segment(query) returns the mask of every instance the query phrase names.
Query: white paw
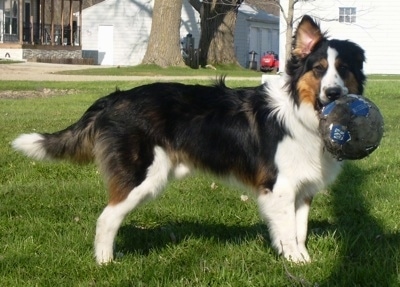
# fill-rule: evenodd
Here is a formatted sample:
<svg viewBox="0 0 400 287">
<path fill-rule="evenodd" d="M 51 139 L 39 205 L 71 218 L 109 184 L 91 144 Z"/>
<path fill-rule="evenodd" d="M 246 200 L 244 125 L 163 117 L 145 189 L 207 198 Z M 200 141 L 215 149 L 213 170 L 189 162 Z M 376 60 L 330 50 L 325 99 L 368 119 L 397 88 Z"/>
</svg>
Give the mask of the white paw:
<svg viewBox="0 0 400 287">
<path fill-rule="evenodd" d="M 305 260 L 305 262 L 311 262 L 311 259 L 306 247 L 305 247 L 304 243 L 303 245 L 299 244 L 298 247 L 298 249 L 301 254 Z"/>
<path fill-rule="evenodd" d="M 307 251 L 305 250 L 301 252 L 297 250 L 295 251 L 288 252 L 284 251 L 283 254 L 283 256 L 289 261 L 296 263 L 309 263 L 311 260 L 309 255 Z"/>
<path fill-rule="evenodd" d="M 113 262 L 113 252 L 112 250 L 100 249 L 98 250 L 96 250 L 96 260 L 99 265 L 104 265 Z"/>
</svg>

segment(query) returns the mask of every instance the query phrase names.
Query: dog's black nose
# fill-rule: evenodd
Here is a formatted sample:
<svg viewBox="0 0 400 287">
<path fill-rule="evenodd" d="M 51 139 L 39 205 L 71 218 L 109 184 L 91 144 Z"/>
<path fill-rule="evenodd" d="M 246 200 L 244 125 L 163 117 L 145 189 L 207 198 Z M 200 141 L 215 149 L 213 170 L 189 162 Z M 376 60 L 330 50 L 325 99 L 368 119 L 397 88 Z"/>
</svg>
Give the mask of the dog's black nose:
<svg viewBox="0 0 400 287">
<path fill-rule="evenodd" d="M 342 89 L 339 87 L 330 87 L 325 90 L 325 93 L 329 100 L 333 101 L 339 98 L 342 94 Z"/>
</svg>

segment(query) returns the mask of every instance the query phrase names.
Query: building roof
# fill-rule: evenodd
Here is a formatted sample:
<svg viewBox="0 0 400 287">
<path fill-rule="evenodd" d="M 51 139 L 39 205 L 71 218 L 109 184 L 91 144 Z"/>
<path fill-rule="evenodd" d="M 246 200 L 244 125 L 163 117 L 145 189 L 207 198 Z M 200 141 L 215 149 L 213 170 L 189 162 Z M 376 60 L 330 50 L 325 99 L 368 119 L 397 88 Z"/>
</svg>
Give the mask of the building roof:
<svg viewBox="0 0 400 287">
<path fill-rule="evenodd" d="M 239 13 L 241 13 L 245 15 L 248 19 L 249 20 L 262 22 L 271 23 L 279 23 L 279 16 L 276 16 L 258 8 L 256 6 L 250 5 L 245 2 L 244 2 L 240 5 L 239 9 Z"/>
</svg>

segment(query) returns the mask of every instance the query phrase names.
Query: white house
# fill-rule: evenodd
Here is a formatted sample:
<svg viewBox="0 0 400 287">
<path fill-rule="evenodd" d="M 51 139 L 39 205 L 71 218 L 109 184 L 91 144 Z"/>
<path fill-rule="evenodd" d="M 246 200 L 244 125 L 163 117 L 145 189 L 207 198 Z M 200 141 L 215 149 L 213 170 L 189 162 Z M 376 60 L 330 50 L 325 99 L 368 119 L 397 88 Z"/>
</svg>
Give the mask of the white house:
<svg viewBox="0 0 400 287">
<path fill-rule="evenodd" d="M 146 50 L 151 27 L 153 0 L 106 0 L 83 10 L 82 15 L 82 52 L 84 57 L 97 59 L 97 63 L 103 65 L 136 65 L 141 63 Z M 235 35 L 235 50 L 239 63 L 244 66 L 248 66 L 249 51 L 253 50 L 258 53 L 257 61 L 264 52 L 271 50 L 278 51 L 279 47 L 279 17 L 255 9 L 243 3 L 238 12 Z M 197 48 L 200 40 L 200 17 L 187 0 L 183 0 L 180 35 L 183 40 L 190 33 L 194 39 L 194 47 Z"/>
<path fill-rule="evenodd" d="M 106 0 L 83 10 L 82 15 L 82 53 L 84 57 L 97 59 L 97 63 L 103 65 L 136 65 L 141 63 L 146 50 L 151 27 L 153 0 Z M 182 9 L 182 22 L 180 34 L 182 38 L 191 33 L 197 42 L 200 34 L 199 27 L 199 18 L 188 2 L 185 0 Z"/>
<path fill-rule="evenodd" d="M 319 19 L 323 31 L 328 31 L 328 35 L 338 39 L 347 39 L 357 43 L 366 51 L 366 55 L 367 61 L 364 69 L 367 74 L 400 74 L 400 58 L 398 54 L 400 50 L 400 1 L 386 0 L 326 0 L 322 1 L 299 1 L 295 6 L 295 14 L 294 19 L 298 21 L 304 13 Z M 284 59 L 285 36 L 284 32 L 286 28 L 284 24 L 283 18 L 281 18 L 280 51 L 280 59 Z M 282 7 L 287 7 L 288 0 L 281 0 Z M 282 66 L 285 61 L 279 61 Z M 283 66 L 279 67 L 282 71 Z"/>
</svg>

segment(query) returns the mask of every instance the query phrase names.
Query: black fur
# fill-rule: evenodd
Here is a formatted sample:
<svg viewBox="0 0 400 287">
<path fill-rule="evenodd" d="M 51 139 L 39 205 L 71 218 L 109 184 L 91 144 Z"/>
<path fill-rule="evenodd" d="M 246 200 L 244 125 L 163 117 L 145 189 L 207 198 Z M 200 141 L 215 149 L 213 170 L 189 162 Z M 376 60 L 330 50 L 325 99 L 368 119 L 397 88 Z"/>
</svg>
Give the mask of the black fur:
<svg viewBox="0 0 400 287">
<path fill-rule="evenodd" d="M 253 185 L 260 184 L 255 177 L 263 169 L 268 174 L 275 174 L 274 156 L 277 145 L 285 133 L 282 127 L 274 117 L 270 116 L 271 108 L 267 105 L 264 87 L 231 89 L 226 87 L 222 80 L 213 86 L 187 85 L 176 83 L 156 83 L 142 86 L 126 91 L 117 91 L 96 101 L 76 124 L 61 132 L 46 136 L 45 146 L 47 151 L 57 158 L 64 152 L 76 154 L 78 149 L 69 147 L 69 140 L 60 141 L 59 136 L 67 134 L 71 140 L 76 136 L 85 137 L 84 129 L 90 134 L 92 149 L 95 142 L 102 147 L 100 153 L 95 155 L 100 164 L 107 165 L 107 172 L 123 174 L 128 170 L 134 172 L 121 178 L 121 182 L 129 182 L 130 189 L 144 181 L 146 168 L 152 163 L 154 146 L 158 145 L 170 151 L 188 157 L 190 161 L 199 167 L 220 175 L 227 175 L 231 172 Z M 264 179 L 263 187 L 271 188 L 275 180 L 275 176 Z M 54 142 L 63 142 L 63 146 L 54 145 Z"/>
</svg>

